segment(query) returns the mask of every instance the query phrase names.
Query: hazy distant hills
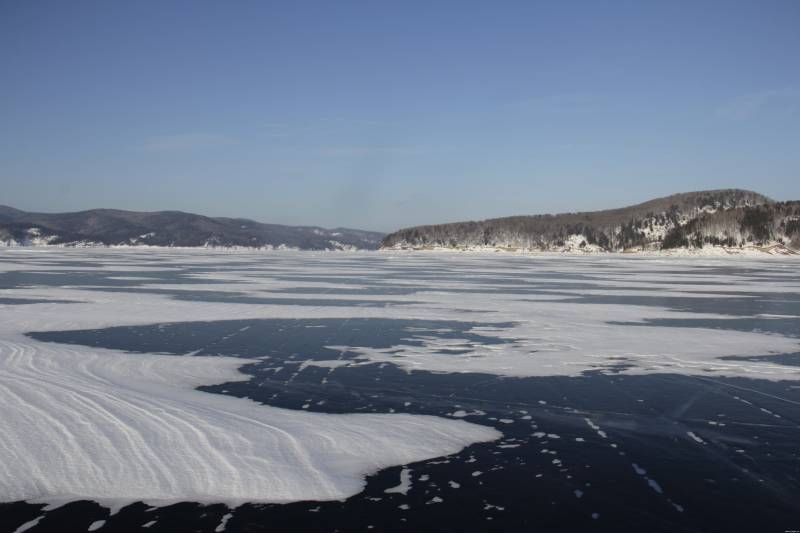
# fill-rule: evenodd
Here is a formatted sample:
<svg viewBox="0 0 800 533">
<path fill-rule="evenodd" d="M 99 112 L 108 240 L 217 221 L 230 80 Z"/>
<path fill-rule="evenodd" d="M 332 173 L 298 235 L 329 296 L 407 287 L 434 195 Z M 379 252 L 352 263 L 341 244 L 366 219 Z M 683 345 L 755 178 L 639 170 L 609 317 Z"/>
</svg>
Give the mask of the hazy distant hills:
<svg viewBox="0 0 800 533">
<path fill-rule="evenodd" d="M 246 219 L 211 217 L 177 211 L 137 212 L 107 209 L 95 209 L 81 212 L 49 214 L 25 212 L 10 207 L 0 206 L 0 244 L 13 245 L 56 245 L 79 246 L 104 245 L 136 245 L 194 247 L 229 247 L 292 248 L 308 250 L 335 250 L 376 249 L 385 234 L 344 228 L 329 229 L 314 227 L 265 224 Z"/>
<path fill-rule="evenodd" d="M 733 189 L 683 193 L 656 199 L 628 207 L 603 211 L 529 216 L 517 216 L 485 220 L 413 227 L 389 234 L 382 243 L 382 249 L 484 249 L 599 252 L 606 251 L 654 251 L 678 248 L 694 249 L 713 248 L 724 250 L 763 250 L 791 253 L 800 249 L 800 202 L 775 202 L 763 195 L 750 191 Z"/>
<path fill-rule="evenodd" d="M 211 217 L 177 211 L 139 212 L 105 209 L 53 214 L 27 212 L 0 205 L 0 245 L 130 246 L 222 247 L 281 248 L 308 250 L 439 249 L 462 250 L 561 251 L 586 252 L 655 251 L 675 249 L 715 251 L 764 251 L 783 253 L 800 253 L 800 202 L 777 202 L 750 190 L 726 189 L 684 193 L 656 199 L 632 206 L 604 211 L 509 217 L 485 220 L 413 227 L 390 234 L 342 228 L 328 229 L 318 227 L 265 224 L 246 219 Z"/>
</svg>

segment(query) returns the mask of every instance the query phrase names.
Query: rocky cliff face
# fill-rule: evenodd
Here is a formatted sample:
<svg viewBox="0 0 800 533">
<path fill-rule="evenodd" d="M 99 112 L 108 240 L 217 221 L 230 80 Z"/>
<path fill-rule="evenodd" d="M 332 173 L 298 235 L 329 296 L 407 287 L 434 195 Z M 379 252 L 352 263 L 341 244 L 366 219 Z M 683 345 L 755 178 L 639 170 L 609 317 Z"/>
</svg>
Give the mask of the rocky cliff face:
<svg viewBox="0 0 800 533">
<path fill-rule="evenodd" d="M 800 234 L 798 230 L 800 215 L 800 202 L 777 203 L 755 192 L 735 189 L 726 189 L 678 194 L 619 209 L 592 212 L 510 217 L 480 221 L 413 227 L 390 234 L 382 242 L 382 249 L 508 249 L 517 250 L 605 252 L 680 248 L 701 248 L 705 246 L 747 247 L 766 246 L 782 246 L 789 250 L 800 248 Z"/>
</svg>

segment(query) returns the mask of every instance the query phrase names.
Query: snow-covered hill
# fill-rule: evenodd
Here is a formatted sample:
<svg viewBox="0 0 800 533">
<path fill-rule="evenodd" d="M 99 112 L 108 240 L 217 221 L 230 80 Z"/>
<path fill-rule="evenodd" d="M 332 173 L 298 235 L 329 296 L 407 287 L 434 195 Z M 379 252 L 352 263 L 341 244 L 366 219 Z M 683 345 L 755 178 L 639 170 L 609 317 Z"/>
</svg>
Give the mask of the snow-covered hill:
<svg viewBox="0 0 800 533">
<path fill-rule="evenodd" d="M 735 189 L 726 189 L 678 194 L 623 208 L 603 211 L 552 215 L 518 216 L 480 221 L 413 227 L 388 235 L 382 243 L 382 249 L 430 249 L 585 252 L 678 251 L 701 253 L 767 252 L 772 253 L 796 253 L 800 248 L 800 202 L 775 202 L 755 192 Z"/>
<path fill-rule="evenodd" d="M 374 249 L 378 247 L 382 233 L 342 228 L 331 229 L 309 226 L 289 226 L 261 223 L 246 219 L 211 217 L 175 211 L 150 212 L 146 213 L 105 209 L 98 209 L 72 213 L 51 214 L 26 212 L 0 205 L 0 245 L 120 246 L 220 247 L 278 249 L 343 250 Z"/>
</svg>

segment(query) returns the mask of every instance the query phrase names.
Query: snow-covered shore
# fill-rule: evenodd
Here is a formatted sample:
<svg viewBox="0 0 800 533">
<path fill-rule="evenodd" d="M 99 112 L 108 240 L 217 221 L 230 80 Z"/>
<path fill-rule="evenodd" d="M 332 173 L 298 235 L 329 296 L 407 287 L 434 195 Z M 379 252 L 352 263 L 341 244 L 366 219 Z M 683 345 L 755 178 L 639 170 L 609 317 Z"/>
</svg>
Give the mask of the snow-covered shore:
<svg viewBox="0 0 800 533">
<path fill-rule="evenodd" d="M 438 246 L 397 246 L 381 248 L 380 252 L 414 252 L 483 253 L 503 253 L 539 255 L 543 254 L 552 255 L 556 254 L 571 255 L 602 255 L 606 256 L 627 255 L 635 255 L 661 257 L 665 256 L 686 257 L 698 256 L 703 257 L 748 256 L 754 257 L 773 256 L 793 256 L 800 257 L 800 252 L 791 249 L 779 243 L 769 244 L 771 245 L 734 247 L 707 245 L 701 248 L 687 247 L 664 249 L 627 249 L 619 251 L 606 251 L 594 246 L 579 247 L 575 246 L 569 246 L 544 250 L 536 248 L 499 247 L 489 246 L 460 246 L 456 247 Z"/>
</svg>

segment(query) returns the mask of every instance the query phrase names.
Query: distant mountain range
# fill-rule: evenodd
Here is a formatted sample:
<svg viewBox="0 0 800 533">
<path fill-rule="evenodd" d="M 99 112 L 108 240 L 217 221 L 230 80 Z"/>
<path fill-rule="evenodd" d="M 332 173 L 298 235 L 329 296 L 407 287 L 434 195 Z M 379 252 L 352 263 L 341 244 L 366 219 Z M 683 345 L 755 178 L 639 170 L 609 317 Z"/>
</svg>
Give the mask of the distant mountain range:
<svg viewBox="0 0 800 533">
<path fill-rule="evenodd" d="M 736 189 L 724 189 L 677 194 L 618 209 L 550 215 L 516 216 L 484 220 L 412 227 L 388 234 L 344 228 L 328 229 L 310 226 L 291 226 L 259 223 L 248 219 L 211 217 L 177 211 L 139 212 L 105 209 L 53 214 L 26 212 L 0 205 L 0 245 L 238 247 L 272 249 L 331 250 L 476 250 L 587 252 L 620 252 L 672 250 L 696 252 L 763 252 L 793 254 L 800 253 L 800 202 L 776 202 L 756 192 Z"/>
<path fill-rule="evenodd" d="M 246 219 L 211 217 L 176 211 L 140 212 L 106 209 L 96 209 L 71 213 L 48 214 L 27 212 L 0 205 L 0 245 L 129 246 L 225 247 L 278 248 L 310 250 L 349 250 L 376 249 L 385 234 L 344 228 L 329 229 L 307 226 L 290 226 L 261 223 Z"/>
<path fill-rule="evenodd" d="M 485 220 L 413 227 L 390 234 L 382 242 L 381 249 L 427 249 L 596 252 L 657 251 L 675 249 L 737 252 L 752 251 L 793 254 L 800 250 L 800 202 L 775 202 L 763 195 L 750 191 L 734 189 L 682 193 L 619 209 L 551 215 L 517 216 Z"/>
</svg>

